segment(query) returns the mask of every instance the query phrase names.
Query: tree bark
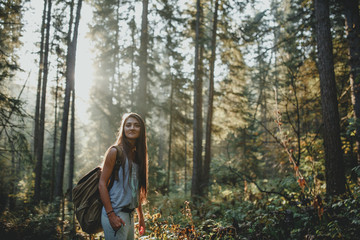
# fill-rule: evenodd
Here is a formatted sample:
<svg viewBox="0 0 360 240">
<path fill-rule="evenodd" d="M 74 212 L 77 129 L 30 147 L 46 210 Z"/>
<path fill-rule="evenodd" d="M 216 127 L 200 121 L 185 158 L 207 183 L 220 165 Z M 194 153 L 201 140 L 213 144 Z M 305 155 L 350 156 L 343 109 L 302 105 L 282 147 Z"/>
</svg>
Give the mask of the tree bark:
<svg viewBox="0 0 360 240">
<path fill-rule="evenodd" d="M 357 149 L 357 162 L 360 166 L 360 28 L 359 5 L 359 0 L 345 0 L 343 1 L 346 20 L 346 29 L 349 48 L 350 75 L 351 94 L 351 98 L 354 110 L 354 115 L 356 122 L 356 132 L 355 137 Z"/>
<path fill-rule="evenodd" d="M 53 140 L 52 159 L 51 174 L 50 201 L 53 201 L 54 196 L 55 180 L 55 176 L 56 156 L 57 137 L 58 127 L 58 104 L 59 84 L 59 71 L 58 72 L 57 70 L 56 84 L 55 97 L 54 116 L 54 127 Z M 58 70 L 60 67 L 58 63 Z"/>
<path fill-rule="evenodd" d="M 318 66 L 320 81 L 321 98 L 322 108 L 322 114 L 324 125 L 324 131 L 323 136 L 324 140 L 325 158 L 326 191 L 328 195 L 337 195 L 345 192 L 345 180 L 343 155 L 341 146 L 338 104 L 336 92 L 336 86 L 332 51 L 333 49 L 330 29 L 329 8 L 329 4 L 328 0 L 315 0 L 316 31 L 317 35 L 318 59 Z"/>
<path fill-rule="evenodd" d="M 205 153 L 204 166 L 203 179 L 204 191 L 204 195 L 206 195 L 208 190 L 209 184 L 210 173 L 211 155 L 211 149 L 212 129 L 213 109 L 214 87 L 214 74 L 216 55 L 216 41 L 217 27 L 218 5 L 218 0 L 215 0 L 215 5 L 213 25 L 211 45 L 212 49 L 210 61 L 210 74 L 209 83 L 208 106 L 207 113 L 206 134 Z"/>
<path fill-rule="evenodd" d="M 72 76 L 71 71 L 71 60 L 74 54 L 72 52 L 72 43 L 71 39 L 72 31 L 73 18 L 74 0 L 72 0 L 70 7 L 70 16 L 68 34 L 67 45 L 66 68 L 66 80 L 65 93 L 63 111 L 62 117 L 61 132 L 60 141 L 59 156 L 59 160 L 58 165 L 56 169 L 56 177 L 54 193 L 54 197 L 62 197 L 63 192 L 62 191 L 65 160 L 66 146 L 67 137 L 68 119 L 70 102 L 71 88 L 71 82 Z"/>
<path fill-rule="evenodd" d="M 200 13 L 201 11 L 200 0 L 197 0 L 196 4 L 197 8 L 196 17 L 196 24 L 195 49 L 195 54 L 194 77 L 194 91 L 193 114 L 193 169 L 192 180 L 191 197 L 195 198 L 202 195 L 201 187 L 202 175 L 202 83 L 199 72 L 199 65 L 200 27 Z"/>
<path fill-rule="evenodd" d="M 143 0 L 142 20 L 141 31 L 141 43 L 139 56 L 140 78 L 139 89 L 137 98 L 137 102 L 136 106 L 138 110 L 138 112 L 144 119 L 146 118 L 147 108 L 147 92 L 148 72 L 148 68 L 147 64 L 148 52 L 147 54 L 148 46 L 148 0 Z"/>
<path fill-rule="evenodd" d="M 173 85 L 173 80 L 170 71 L 170 82 L 171 80 L 170 89 L 170 96 L 169 103 L 170 107 L 169 132 L 169 136 L 168 159 L 168 164 L 167 183 L 167 191 L 169 194 L 170 190 L 170 183 L 171 167 L 172 149 L 172 138 L 173 120 L 173 92 L 174 94 Z"/>
<path fill-rule="evenodd" d="M 36 145 L 37 152 L 36 155 L 35 178 L 34 201 L 36 203 L 40 201 L 41 187 L 42 172 L 43 156 L 44 134 L 45 130 L 45 122 L 46 100 L 46 92 L 48 76 L 48 67 L 49 45 L 50 35 L 51 15 L 52 1 L 48 0 L 47 20 L 46 27 L 45 47 L 44 58 L 44 68 L 42 84 L 41 104 L 40 111 L 40 117 L 38 126 L 39 128 Z M 38 125 L 36 123 L 35 127 Z"/>
<path fill-rule="evenodd" d="M 12 179 L 10 181 L 10 185 L 9 183 L 10 188 L 9 193 L 9 210 L 12 211 L 15 209 L 16 205 L 16 182 L 17 178 L 16 165 L 15 160 L 16 162 L 16 155 L 15 157 L 16 152 L 15 148 L 14 143 L 13 141 L 10 142 L 11 148 L 11 171 L 10 169 Z"/>
<path fill-rule="evenodd" d="M 187 131 L 188 133 L 187 128 L 187 124 L 184 124 L 184 138 L 185 142 L 184 157 L 184 195 L 186 198 L 187 194 L 187 190 L 188 192 L 187 185 L 187 180 L 188 176 L 187 169 Z M 184 112 L 186 113 L 186 108 Z"/>
<path fill-rule="evenodd" d="M 41 30 L 40 51 L 39 53 L 40 57 L 39 64 L 38 81 L 36 99 L 35 113 L 34 120 L 34 141 L 33 145 L 34 157 L 35 161 L 37 158 L 38 136 L 39 130 L 40 106 L 41 90 L 42 80 L 44 56 L 44 49 L 45 29 L 46 14 L 47 4 L 47 0 L 44 0 L 43 14 L 42 19 Z"/>
<path fill-rule="evenodd" d="M 69 170 L 68 187 L 69 201 L 73 200 L 72 199 L 73 178 L 74 174 L 75 156 L 75 90 L 74 86 L 72 91 L 71 108 L 71 126 L 70 143 Z"/>
<path fill-rule="evenodd" d="M 130 29 L 131 27 L 131 38 L 132 42 L 131 57 L 131 87 L 130 91 L 131 95 L 130 98 L 131 102 L 131 106 L 130 107 L 133 112 L 134 104 L 134 89 L 135 71 L 135 52 L 136 48 L 135 33 L 136 27 L 135 22 L 135 18 L 133 15 L 133 20 L 132 18 Z"/>
<path fill-rule="evenodd" d="M 116 23 L 115 44 L 115 49 L 114 55 L 115 53 L 114 60 L 115 66 L 114 71 L 115 69 L 114 78 L 114 87 L 113 91 L 115 91 L 115 92 L 114 96 L 117 101 L 116 102 L 118 109 L 121 109 L 121 106 L 122 98 L 120 94 L 122 91 L 123 87 L 120 83 L 121 74 L 120 71 L 120 58 L 121 58 L 119 41 L 120 37 L 120 33 L 119 28 L 120 30 L 119 22 L 121 21 L 120 16 L 120 5 L 122 1 L 123 0 L 118 0 L 117 2 L 116 15 Z"/>
<path fill-rule="evenodd" d="M 77 8 L 76 17 L 73 37 L 71 42 L 70 40 L 71 38 L 72 20 L 70 21 L 69 28 L 69 37 L 67 58 L 66 81 L 65 95 L 64 102 L 62 123 L 60 144 L 59 157 L 59 165 L 57 168 L 56 176 L 55 197 L 61 197 L 63 193 L 62 191 L 63 185 L 64 172 L 66 149 L 67 134 L 68 126 L 68 122 L 70 102 L 71 92 L 74 86 L 74 83 L 76 56 L 77 40 L 80 17 L 82 2 L 82 0 L 79 0 Z M 72 13 L 70 18 L 73 18 Z M 73 9 L 73 3 L 72 6 Z"/>
</svg>

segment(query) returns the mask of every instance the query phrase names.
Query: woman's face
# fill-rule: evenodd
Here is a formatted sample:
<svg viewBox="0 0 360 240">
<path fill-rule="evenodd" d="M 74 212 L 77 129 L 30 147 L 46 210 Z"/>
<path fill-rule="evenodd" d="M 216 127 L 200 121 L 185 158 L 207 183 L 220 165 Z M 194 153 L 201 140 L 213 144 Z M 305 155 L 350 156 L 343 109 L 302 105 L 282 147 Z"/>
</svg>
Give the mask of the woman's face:
<svg viewBox="0 0 360 240">
<path fill-rule="evenodd" d="M 124 131 L 126 138 L 128 138 L 130 140 L 135 140 L 140 136 L 141 126 L 138 120 L 134 117 L 130 117 L 126 119 L 124 126 Z"/>
</svg>

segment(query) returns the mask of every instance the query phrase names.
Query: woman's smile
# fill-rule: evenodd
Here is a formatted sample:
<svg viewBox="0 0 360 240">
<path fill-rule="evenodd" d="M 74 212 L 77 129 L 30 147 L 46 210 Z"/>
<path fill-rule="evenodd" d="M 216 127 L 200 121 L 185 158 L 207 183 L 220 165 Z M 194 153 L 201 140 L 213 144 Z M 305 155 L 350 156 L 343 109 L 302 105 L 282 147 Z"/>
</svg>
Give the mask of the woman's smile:
<svg viewBox="0 0 360 240">
<path fill-rule="evenodd" d="M 136 140 L 140 135 L 140 128 L 141 130 L 140 124 L 137 119 L 133 117 L 130 117 L 126 120 L 124 128 L 125 136 L 130 140 Z"/>
</svg>

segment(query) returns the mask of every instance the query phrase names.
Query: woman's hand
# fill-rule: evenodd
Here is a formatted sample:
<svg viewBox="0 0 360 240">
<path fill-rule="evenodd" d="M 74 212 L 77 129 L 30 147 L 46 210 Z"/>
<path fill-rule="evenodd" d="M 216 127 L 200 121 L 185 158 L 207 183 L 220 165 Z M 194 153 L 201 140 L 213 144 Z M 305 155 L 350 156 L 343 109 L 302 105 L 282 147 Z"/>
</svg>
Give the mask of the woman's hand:
<svg viewBox="0 0 360 240">
<path fill-rule="evenodd" d="M 143 235 L 145 232 L 145 222 L 143 217 L 141 216 L 139 219 L 139 231 L 140 235 Z"/>
<path fill-rule="evenodd" d="M 141 202 L 138 207 L 139 208 L 136 208 L 139 220 L 139 231 L 140 235 L 143 235 L 144 234 L 146 229 L 145 226 L 144 216 L 142 211 L 142 207 Z"/>
<path fill-rule="evenodd" d="M 118 216 L 113 212 L 108 215 L 108 216 L 110 224 L 114 231 L 118 231 L 122 226 L 123 225 L 125 225 L 125 222 Z"/>
</svg>

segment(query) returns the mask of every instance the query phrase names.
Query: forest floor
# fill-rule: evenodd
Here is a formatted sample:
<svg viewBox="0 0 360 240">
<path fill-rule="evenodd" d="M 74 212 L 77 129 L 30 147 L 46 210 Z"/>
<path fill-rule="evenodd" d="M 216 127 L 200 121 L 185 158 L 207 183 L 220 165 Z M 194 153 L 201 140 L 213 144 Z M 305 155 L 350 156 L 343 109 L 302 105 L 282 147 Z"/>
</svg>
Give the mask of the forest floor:
<svg viewBox="0 0 360 240">
<path fill-rule="evenodd" d="M 247 201 L 237 201 L 224 199 L 216 201 L 205 200 L 200 203 L 196 204 L 176 196 L 162 196 L 151 200 L 143 207 L 146 221 L 146 233 L 140 237 L 136 229 L 136 239 L 255 239 L 360 239 L 358 232 L 360 228 L 360 187 L 355 187 L 350 195 L 325 200 L 297 202 L 287 202 L 280 197 L 264 197 Z M 53 204 L 43 204 L 35 206 L 24 204 L 15 211 L 3 210 L 0 216 L 0 240 L 10 240 L 43 239 L 49 240 L 56 239 L 104 239 L 102 233 L 91 236 L 82 232 L 76 222 L 69 203 L 70 208 L 64 208 L 63 214 L 55 211 Z M 135 222 L 137 222 L 135 213 Z"/>
</svg>

